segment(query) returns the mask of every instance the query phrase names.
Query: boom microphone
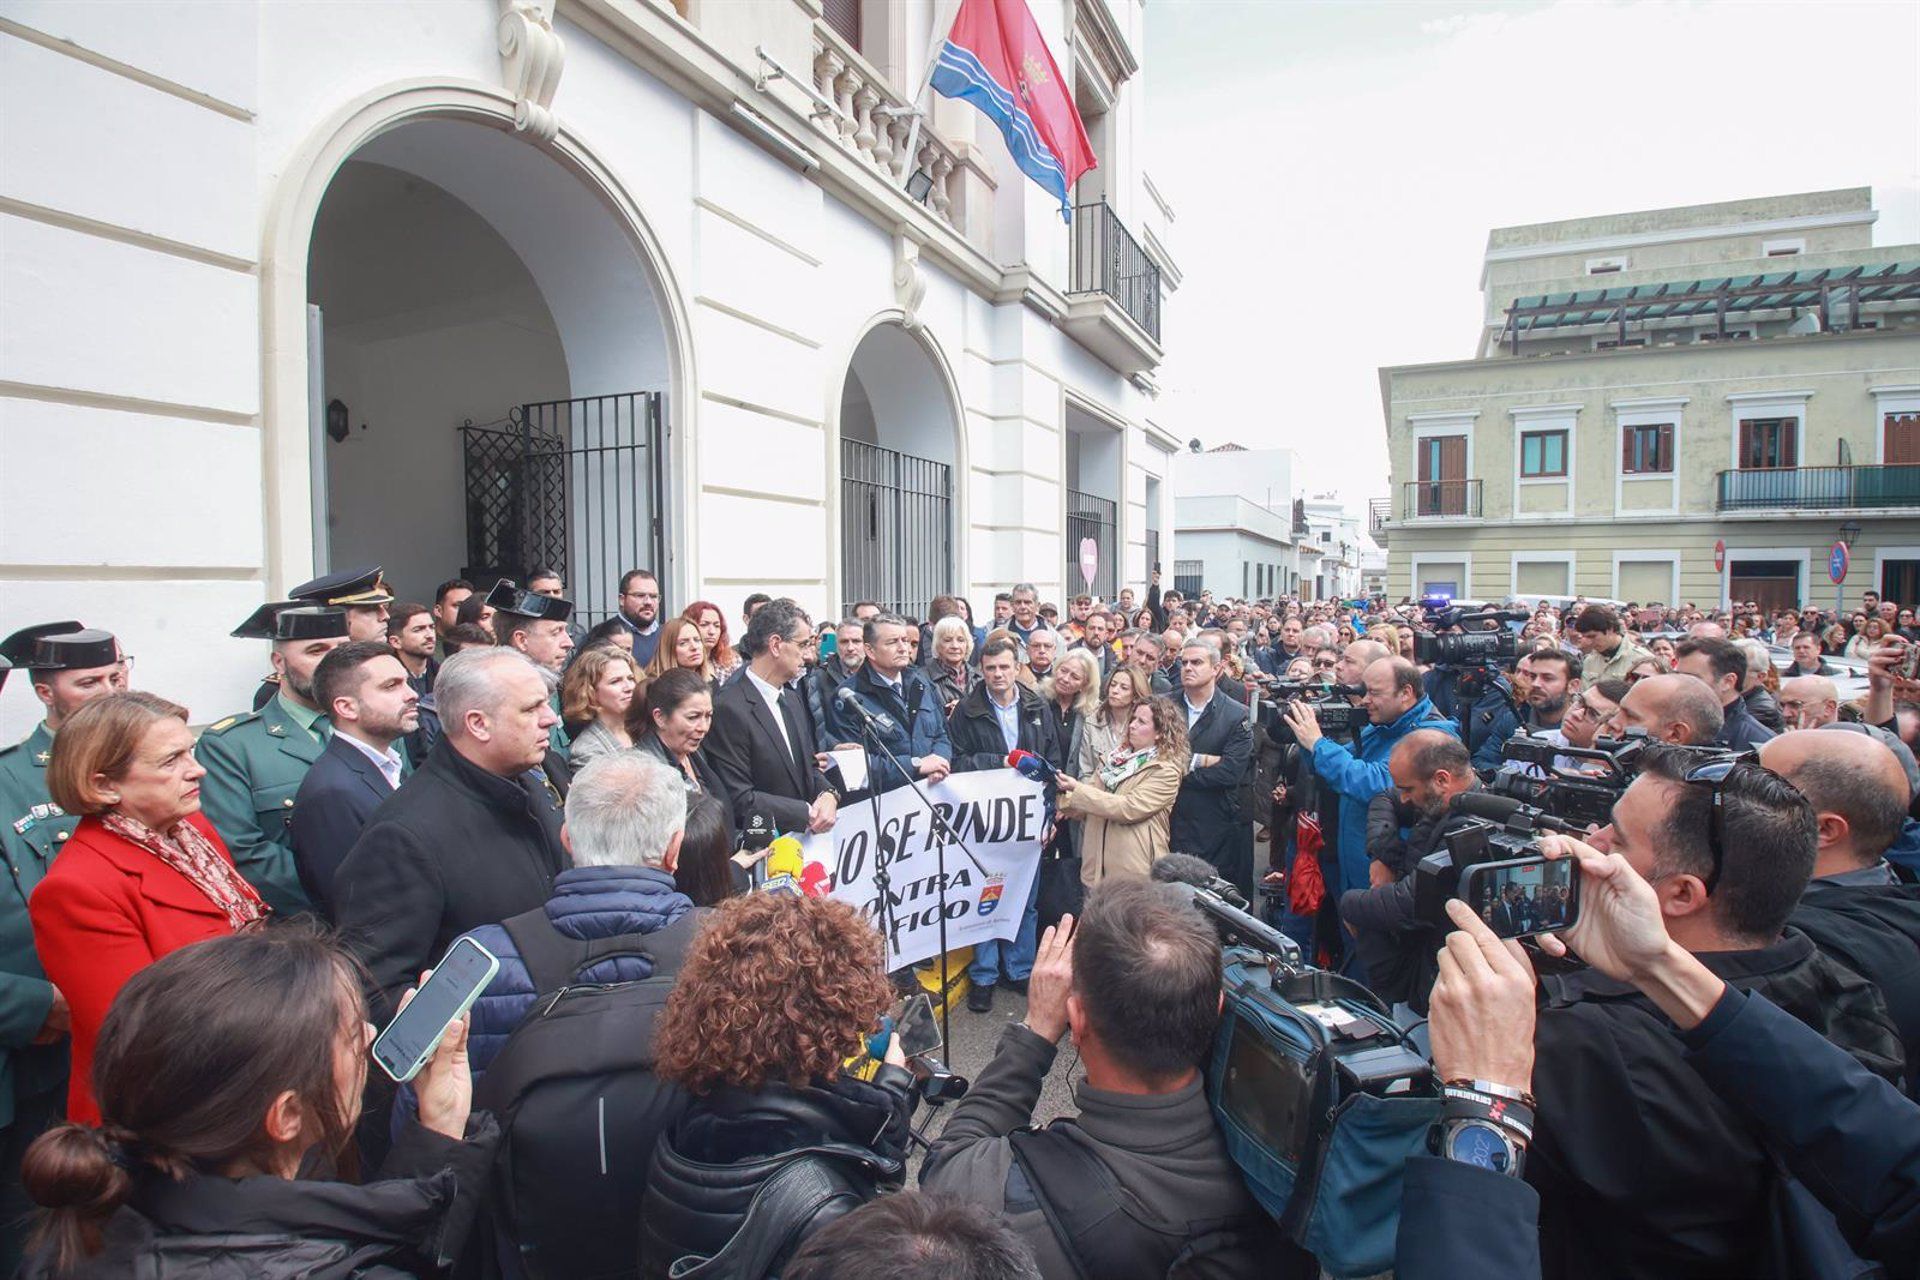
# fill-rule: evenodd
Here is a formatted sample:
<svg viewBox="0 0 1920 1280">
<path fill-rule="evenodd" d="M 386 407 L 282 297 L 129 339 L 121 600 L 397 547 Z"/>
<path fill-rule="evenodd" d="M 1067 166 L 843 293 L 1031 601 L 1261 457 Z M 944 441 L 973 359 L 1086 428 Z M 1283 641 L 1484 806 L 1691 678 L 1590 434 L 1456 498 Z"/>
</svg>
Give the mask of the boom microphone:
<svg viewBox="0 0 1920 1280">
<path fill-rule="evenodd" d="M 850 685 L 842 684 L 834 694 L 835 701 L 842 709 L 856 715 L 864 722 L 878 732 L 888 734 L 896 732 L 897 725 L 887 713 L 870 711 L 861 701 Z"/>
<path fill-rule="evenodd" d="M 1517 816 L 1531 828 L 1577 835 L 1585 835 L 1581 828 L 1548 814 L 1516 798 L 1482 791 L 1466 791 L 1455 796 L 1449 805 L 1454 812 L 1508 826 Z"/>
</svg>

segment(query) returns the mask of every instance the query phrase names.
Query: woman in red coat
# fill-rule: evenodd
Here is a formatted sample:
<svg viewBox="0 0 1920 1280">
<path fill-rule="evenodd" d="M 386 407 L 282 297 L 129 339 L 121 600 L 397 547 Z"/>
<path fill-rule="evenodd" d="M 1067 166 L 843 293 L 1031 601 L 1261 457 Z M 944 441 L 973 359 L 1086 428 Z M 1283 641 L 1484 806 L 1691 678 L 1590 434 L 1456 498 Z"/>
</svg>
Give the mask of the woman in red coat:
<svg viewBox="0 0 1920 1280">
<path fill-rule="evenodd" d="M 46 776 L 53 802 L 82 819 L 28 902 L 37 952 L 48 977 L 68 997 L 72 1015 L 72 1060 L 68 1107 L 69 1119 L 96 1125 L 100 1117 L 90 1078 L 94 1045 L 108 1007 L 129 978 L 161 956 L 191 943 L 258 927 L 270 910 L 238 873 L 214 828 L 200 813 L 199 782 L 206 772 L 195 760 L 184 708 L 146 692 L 123 692 L 96 699 L 71 716 L 56 737 Z"/>
</svg>

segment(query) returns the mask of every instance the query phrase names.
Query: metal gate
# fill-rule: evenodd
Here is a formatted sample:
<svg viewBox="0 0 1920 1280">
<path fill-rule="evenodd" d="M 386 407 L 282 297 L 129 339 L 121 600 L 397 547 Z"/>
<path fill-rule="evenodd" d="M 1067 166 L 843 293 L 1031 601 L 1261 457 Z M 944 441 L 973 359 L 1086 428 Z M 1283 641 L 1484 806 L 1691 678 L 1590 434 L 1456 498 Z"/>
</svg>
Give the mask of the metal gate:
<svg viewBox="0 0 1920 1280">
<path fill-rule="evenodd" d="M 865 599 L 904 616 L 922 617 L 933 596 L 960 589 L 953 579 L 952 538 L 952 473 L 949 465 L 854 440 L 843 440 L 841 457 L 843 588 L 846 606 Z"/>
<path fill-rule="evenodd" d="M 666 577 L 664 396 L 660 393 L 636 393 L 530 403 L 510 411 L 507 429 L 469 425 L 463 428 L 468 578 L 483 589 L 499 576 L 521 580 L 535 566 L 550 567 L 564 576 L 580 625 L 591 626 L 616 612 L 619 576 L 630 568 L 647 568 Z"/>
<path fill-rule="evenodd" d="M 1104 601 L 1112 602 L 1117 593 L 1116 534 L 1117 520 L 1117 502 L 1068 488 L 1066 520 L 1066 592 L 1068 596 L 1079 595 L 1084 578 L 1081 569 L 1081 542 L 1090 537 L 1097 546 L 1097 568 L 1089 590 Z"/>
</svg>

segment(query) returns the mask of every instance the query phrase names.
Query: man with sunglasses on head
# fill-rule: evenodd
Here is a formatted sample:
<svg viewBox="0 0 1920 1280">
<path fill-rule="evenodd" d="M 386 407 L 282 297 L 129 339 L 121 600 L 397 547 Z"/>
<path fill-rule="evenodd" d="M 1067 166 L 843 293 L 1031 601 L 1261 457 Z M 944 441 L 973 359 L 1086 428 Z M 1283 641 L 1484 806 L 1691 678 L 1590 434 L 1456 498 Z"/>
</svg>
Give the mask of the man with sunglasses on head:
<svg viewBox="0 0 1920 1280">
<path fill-rule="evenodd" d="M 1539 1192 L 1542 1270 L 1545 1277 L 1667 1280 L 1768 1274 L 1766 1252 L 1776 1212 L 1773 1164 L 1748 1124 L 1691 1070 L 1669 1023 L 1648 997 L 1595 969 L 1543 978 L 1536 1041 L 1536 1123 L 1524 1175 Z M 1640 773 L 1613 807 L 1612 824 L 1595 838 L 1651 883 L 1672 940 L 1734 989 L 1758 992 L 1896 1084 L 1906 1071 L 1901 1043 L 1876 987 L 1822 954 L 1788 923 L 1815 869 L 1819 832 L 1814 809 L 1791 783 L 1744 758 L 1654 747 L 1643 752 Z"/>
</svg>

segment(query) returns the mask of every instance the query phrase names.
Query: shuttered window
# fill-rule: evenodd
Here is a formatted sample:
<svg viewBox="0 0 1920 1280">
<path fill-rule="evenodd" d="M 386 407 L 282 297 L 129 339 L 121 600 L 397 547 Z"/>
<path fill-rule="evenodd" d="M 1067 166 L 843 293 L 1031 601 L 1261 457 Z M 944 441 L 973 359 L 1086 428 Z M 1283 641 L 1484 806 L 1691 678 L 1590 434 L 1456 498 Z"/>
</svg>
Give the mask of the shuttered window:
<svg viewBox="0 0 1920 1280">
<path fill-rule="evenodd" d="M 1670 473 L 1674 470 L 1673 453 L 1674 424 L 1646 424 L 1623 427 L 1622 471 L 1626 474 Z"/>
</svg>

